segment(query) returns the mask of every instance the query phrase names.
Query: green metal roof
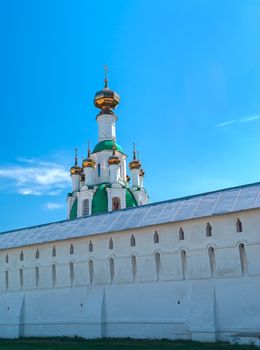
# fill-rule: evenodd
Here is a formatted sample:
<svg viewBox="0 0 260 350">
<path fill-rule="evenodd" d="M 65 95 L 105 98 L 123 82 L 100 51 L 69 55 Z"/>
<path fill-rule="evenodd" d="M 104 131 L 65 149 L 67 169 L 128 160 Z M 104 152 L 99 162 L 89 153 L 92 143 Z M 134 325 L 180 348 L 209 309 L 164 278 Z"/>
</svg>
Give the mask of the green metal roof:
<svg viewBox="0 0 260 350">
<path fill-rule="evenodd" d="M 92 214 L 94 214 L 108 212 L 108 200 L 106 188 L 109 185 L 104 184 L 100 184 L 96 190 L 93 197 L 92 204 Z"/>
<path fill-rule="evenodd" d="M 136 199 L 135 198 L 133 194 L 130 190 L 126 188 L 126 208 L 136 207 L 137 205 Z"/>
<path fill-rule="evenodd" d="M 105 140 L 100 142 L 95 146 L 95 147 L 92 153 L 95 153 L 100 152 L 104 150 L 112 150 L 114 145 L 115 145 L 117 151 L 118 151 L 124 154 L 123 148 L 112 140 Z"/>
<path fill-rule="evenodd" d="M 70 220 L 73 220 L 77 218 L 77 209 L 78 201 L 76 197 L 75 199 L 72 206 L 70 213 Z"/>
</svg>

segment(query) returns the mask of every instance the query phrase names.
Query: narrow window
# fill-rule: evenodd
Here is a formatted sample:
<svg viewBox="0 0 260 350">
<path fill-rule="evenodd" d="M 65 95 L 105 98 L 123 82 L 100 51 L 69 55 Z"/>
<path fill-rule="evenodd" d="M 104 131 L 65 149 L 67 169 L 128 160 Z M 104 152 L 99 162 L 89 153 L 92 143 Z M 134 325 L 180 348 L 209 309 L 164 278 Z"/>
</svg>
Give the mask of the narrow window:
<svg viewBox="0 0 260 350">
<path fill-rule="evenodd" d="M 154 236 L 154 243 L 159 243 L 159 236 L 157 231 L 155 231 Z"/>
<path fill-rule="evenodd" d="M 216 267 L 215 252 L 213 247 L 209 247 L 208 251 L 210 267 L 211 274 L 211 278 L 213 278 L 215 275 Z"/>
<path fill-rule="evenodd" d="M 186 279 L 187 277 L 188 268 L 187 259 L 187 255 L 185 251 L 183 249 L 181 252 L 181 261 L 182 269 L 183 279 Z"/>
<path fill-rule="evenodd" d="M 6 256 L 6 260 L 5 258 L 7 264 L 9 261 L 9 257 L 7 253 Z"/>
<path fill-rule="evenodd" d="M 212 228 L 209 222 L 208 222 L 206 226 L 206 236 L 208 237 L 212 236 Z"/>
<path fill-rule="evenodd" d="M 246 254 L 245 247 L 243 243 L 242 243 L 240 244 L 239 245 L 239 249 L 240 261 L 242 274 L 245 275 L 248 273 L 248 266 Z"/>
<path fill-rule="evenodd" d="M 71 285 L 73 285 L 74 279 L 74 265 L 71 261 L 70 266 L 70 279 Z"/>
<path fill-rule="evenodd" d="M 70 255 L 73 255 L 74 253 L 74 248 L 72 243 L 70 246 Z"/>
<path fill-rule="evenodd" d="M 85 216 L 86 216 L 90 214 L 89 209 L 90 208 L 89 203 L 89 199 L 85 199 L 83 202 L 82 207 L 82 215 Z"/>
<path fill-rule="evenodd" d="M 113 242 L 112 238 L 110 238 L 109 243 L 109 249 L 113 249 Z"/>
<path fill-rule="evenodd" d="M 91 240 L 89 243 L 89 252 L 93 252 L 93 244 Z"/>
<path fill-rule="evenodd" d="M 114 260 L 112 257 L 109 259 L 110 273 L 110 278 L 112 284 L 114 279 L 115 267 Z"/>
<path fill-rule="evenodd" d="M 94 267 L 93 260 L 89 260 L 88 264 L 89 266 L 89 274 L 90 284 L 92 284 L 94 279 Z"/>
<path fill-rule="evenodd" d="M 136 244 L 134 235 L 132 233 L 130 240 L 130 246 L 135 246 Z"/>
<path fill-rule="evenodd" d="M 56 266 L 54 263 L 52 266 L 52 284 L 54 288 L 56 284 Z"/>
<path fill-rule="evenodd" d="M 21 268 L 19 272 L 20 276 L 20 288 L 23 289 L 24 280 L 23 277 L 23 269 Z"/>
<path fill-rule="evenodd" d="M 98 164 L 97 169 L 98 173 L 98 177 L 102 176 L 101 175 L 101 166 L 102 165 Z"/>
<path fill-rule="evenodd" d="M 131 257 L 132 267 L 132 272 L 133 280 L 135 283 L 136 278 L 137 268 L 136 258 L 134 255 Z"/>
<path fill-rule="evenodd" d="M 117 210 L 121 209 L 121 202 L 119 197 L 113 197 L 112 200 L 112 210 Z"/>
<path fill-rule="evenodd" d="M 182 227 L 180 227 L 179 232 L 179 240 L 184 240 L 184 231 Z"/>
<path fill-rule="evenodd" d="M 238 218 L 236 222 L 236 228 L 237 232 L 242 232 L 242 224 L 239 218 Z"/>
<path fill-rule="evenodd" d="M 36 266 L 35 273 L 36 284 L 36 288 L 38 288 L 39 284 L 39 268 L 40 267 Z"/>
<path fill-rule="evenodd" d="M 9 288 L 9 273 L 7 269 L 5 272 L 5 286 L 6 292 Z"/>
<path fill-rule="evenodd" d="M 158 253 L 156 253 L 155 256 L 156 272 L 157 277 L 157 281 L 159 281 L 161 266 L 161 261 L 160 254 Z"/>
<path fill-rule="evenodd" d="M 56 257 L 56 250 L 55 245 L 52 250 L 52 257 Z"/>
<path fill-rule="evenodd" d="M 37 249 L 35 257 L 37 259 L 39 259 L 40 254 L 38 249 Z"/>
<path fill-rule="evenodd" d="M 23 251 L 21 251 L 20 256 L 20 261 L 23 261 L 24 259 L 24 255 Z"/>
</svg>

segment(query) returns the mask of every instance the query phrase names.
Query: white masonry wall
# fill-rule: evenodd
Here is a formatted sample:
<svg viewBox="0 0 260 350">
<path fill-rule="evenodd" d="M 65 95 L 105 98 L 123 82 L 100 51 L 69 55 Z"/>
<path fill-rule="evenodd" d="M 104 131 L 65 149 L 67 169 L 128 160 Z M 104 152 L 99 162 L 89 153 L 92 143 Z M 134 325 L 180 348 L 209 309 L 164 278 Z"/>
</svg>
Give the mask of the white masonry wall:
<svg viewBox="0 0 260 350">
<path fill-rule="evenodd" d="M 259 232 L 260 220 L 260 210 L 251 210 L 242 212 L 154 226 L 141 229 L 118 232 L 110 235 L 101 235 L 0 251 L 0 337 L 39 336 L 81 336 L 87 338 L 114 337 L 189 339 L 206 341 L 225 340 L 236 337 L 260 336 L 260 236 Z M 243 233 L 236 232 L 236 221 L 239 216 L 243 226 Z M 214 248 L 215 260 L 211 266 L 208 251 L 209 247 Z M 208 221 L 212 227 L 212 237 L 206 237 L 206 225 Z M 184 232 L 184 240 L 179 240 L 179 229 L 181 225 Z M 155 230 L 159 236 L 159 243 L 154 242 Z M 239 246 L 243 242 L 242 256 Z M 56 256 L 52 256 L 54 246 L 56 251 Z M 35 257 L 38 248 L 39 258 Z M 24 258 L 21 262 L 21 251 Z"/>
</svg>

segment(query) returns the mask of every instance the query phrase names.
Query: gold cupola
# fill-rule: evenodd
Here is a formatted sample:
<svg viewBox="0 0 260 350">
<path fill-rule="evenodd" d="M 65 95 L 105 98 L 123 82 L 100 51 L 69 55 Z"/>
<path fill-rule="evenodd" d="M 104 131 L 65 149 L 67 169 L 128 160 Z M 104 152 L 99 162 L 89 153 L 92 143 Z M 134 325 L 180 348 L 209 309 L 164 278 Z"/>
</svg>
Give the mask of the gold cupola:
<svg viewBox="0 0 260 350">
<path fill-rule="evenodd" d="M 75 162 L 74 167 L 73 165 L 70 169 L 70 174 L 73 175 L 80 175 L 82 171 L 82 168 L 78 165 L 78 161 L 77 148 L 75 148 Z"/>
<path fill-rule="evenodd" d="M 117 146 L 113 145 L 113 152 L 112 157 L 111 155 L 108 159 L 108 164 L 111 165 L 119 165 L 120 163 L 120 159 L 116 155 L 115 153 L 116 147 Z"/>
<path fill-rule="evenodd" d="M 120 102 L 120 98 L 118 94 L 114 91 L 108 88 L 107 67 L 105 67 L 105 77 L 104 84 L 105 82 L 104 89 L 100 91 L 99 91 L 95 94 L 94 101 L 94 105 L 101 110 L 100 114 L 104 114 L 108 113 L 109 114 L 113 114 L 113 109 L 115 109 L 119 103 Z"/>
<path fill-rule="evenodd" d="M 87 158 L 83 160 L 83 168 L 94 168 L 95 166 L 95 161 L 91 158 L 90 153 L 90 147 L 88 147 L 88 154 Z"/>
<path fill-rule="evenodd" d="M 133 159 L 129 164 L 129 166 L 130 170 L 135 169 L 140 169 L 141 167 L 141 163 L 137 158 L 136 160 L 136 156 L 135 143 L 134 145 L 133 155 Z"/>
</svg>

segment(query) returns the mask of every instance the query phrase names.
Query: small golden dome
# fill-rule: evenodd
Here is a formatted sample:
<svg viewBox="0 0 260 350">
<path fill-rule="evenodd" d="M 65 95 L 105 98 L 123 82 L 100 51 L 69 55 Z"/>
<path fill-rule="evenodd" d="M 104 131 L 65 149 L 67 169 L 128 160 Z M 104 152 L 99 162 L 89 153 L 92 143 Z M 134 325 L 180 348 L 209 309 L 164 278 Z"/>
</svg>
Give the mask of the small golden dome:
<svg viewBox="0 0 260 350">
<path fill-rule="evenodd" d="M 120 101 L 120 98 L 118 94 L 114 91 L 108 88 L 107 70 L 107 66 L 105 66 L 105 81 L 104 79 L 105 84 L 104 89 L 96 93 L 94 99 L 94 104 L 97 108 L 101 109 L 101 113 L 113 113 L 112 110 L 116 108 L 116 107 Z"/>
<path fill-rule="evenodd" d="M 108 159 L 108 164 L 111 165 L 116 165 L 120 164 L 120 160 L 116 155 L 115 153 L 116 147 L 117 146 L 113 145 L 113 152 L 112 157 L 111 155 Z"/>
<path fill-rule="evenodd" d="M 129 166 L 130 170 L 135 169 L 140 169 L 141 167 L 141 163 L 137 158 L 136 160 L 136 156 L 135 143 L 134 145 L 133 155 L 133 159 L 129 164 Z"/>
<path fill-rule="evenodd" d="M 90 156 L 90 149 L 88 146 L 88 156 L 87 158 L 83 160 L 83 168 L 89 167 L 90 168 L 94 168 L 95 166 L 95 162 Z"/>
<path fill-rule="evenodd" d="M 73 165 L 70 169 L 70 174 L 73 175 L 80 175 L 82 171 L 82 169 L 79 165 L 78 167 L 78 160 L 77 151 L 77 147 L 75 150 L 75 162 L 74 167 Z"/>
<path fill-rule="evenodd" d="M 145 174 L 145 173 L 143 169 L 140 169 L 140 172 L 139 174 L 142 178 Z"/>
</svg>

